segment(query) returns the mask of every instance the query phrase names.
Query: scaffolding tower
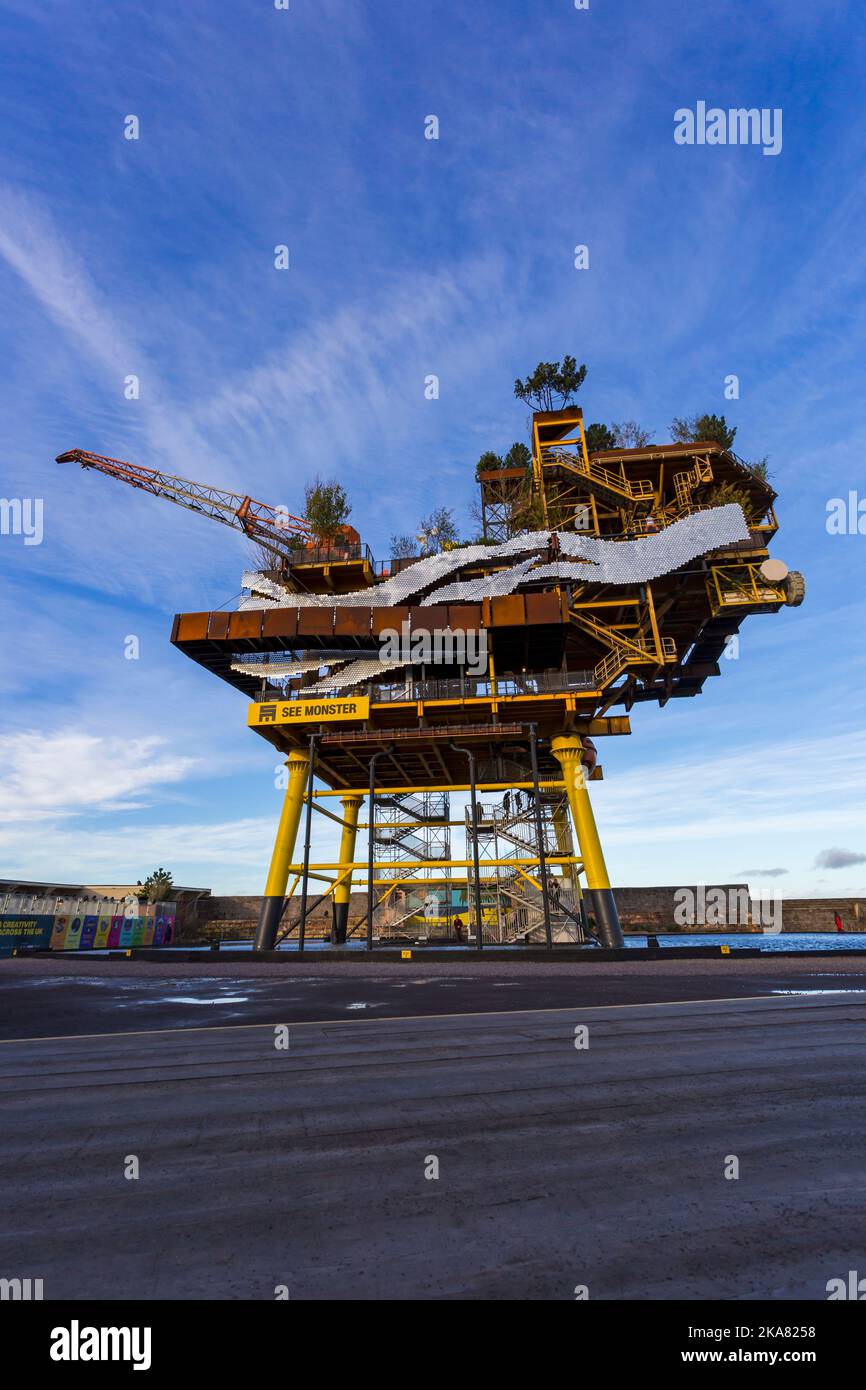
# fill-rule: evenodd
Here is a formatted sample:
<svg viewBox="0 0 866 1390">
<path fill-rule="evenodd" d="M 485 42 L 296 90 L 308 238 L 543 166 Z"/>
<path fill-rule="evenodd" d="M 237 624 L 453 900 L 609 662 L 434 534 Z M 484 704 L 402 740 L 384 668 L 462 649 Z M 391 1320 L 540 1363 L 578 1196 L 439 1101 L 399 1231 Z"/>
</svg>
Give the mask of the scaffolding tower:
<svg viewBox="0 0 866 1390">
<path fill-rule="evenodd" d="M 591 939 L 578 879 L 580 861 L 574 852 L 567 797 L 561 792 L 541 792 L 537 800 L 532 792 L 511 791 L 497 801 L 479 801 L 477 827 L 473 826 L 471 805 L 465 809 L 466 846 L 478 849 L 484 940 L 503 944 L 543 942 L 545 935 L 545 895 L 553 942 L 581 944 Z M 474 869 L 470 867 L 468 880 L 470 900 L 475 880 Z"/>
<path fill-rule="evenodd" d="M 485 542 L 496 544 L 509 540 L 517 531 L 530 499 L 532 476 L 529 470 L 521 468 L 502 468 L 479 472 L 477 476 L 480 487 L 482 526 Z"/>
<path fill-rule="evenodd" d="M 450 871 L 441 869 L 451 858 L 450 794 L 446 791 L 423 790 L 405 793 L 382 793 L 376 796 L 373 840 L 377 848 L 381 879 L 395 881 L 385 889 L 381 900 L 384 909 L 376 915 L 385 935 L 395 936 L 396 929 L 411 921 L 416 934 L 421 920 L 433 931 L 448 932 L 455 911 Z M 414 881 L 410 891 L 403 883 L 407 877 Z M 430 866 L 409 869 L 410 864 Z M 405 927 L 406 936 L 411 935 L 410 927 Z M 384 902 L 386 895 L 391 901 L 389 906 Z"/>
</svg>

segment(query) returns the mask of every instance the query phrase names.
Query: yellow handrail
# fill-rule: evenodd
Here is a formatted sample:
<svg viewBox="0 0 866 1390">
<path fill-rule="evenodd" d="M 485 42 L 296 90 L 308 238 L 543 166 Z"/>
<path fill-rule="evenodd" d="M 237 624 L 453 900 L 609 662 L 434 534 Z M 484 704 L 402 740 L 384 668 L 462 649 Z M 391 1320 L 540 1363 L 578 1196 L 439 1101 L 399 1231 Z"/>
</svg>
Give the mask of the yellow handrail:
<svg viewBox="0 0 866 1390">
<path fill-rule="evenodd" d="M 602 466 L 591 462 L 581 455 L 564 452 L 559 445 L 541 445 L 543 457 L 542 463 L 558 464 L 578 473 L 608 490 L 618 493 L 632 501 L 653 499 L 654 494 L 653 484 L 646 480 L 629 481 L 621 474 L 617 474 Z"/>
</svg>

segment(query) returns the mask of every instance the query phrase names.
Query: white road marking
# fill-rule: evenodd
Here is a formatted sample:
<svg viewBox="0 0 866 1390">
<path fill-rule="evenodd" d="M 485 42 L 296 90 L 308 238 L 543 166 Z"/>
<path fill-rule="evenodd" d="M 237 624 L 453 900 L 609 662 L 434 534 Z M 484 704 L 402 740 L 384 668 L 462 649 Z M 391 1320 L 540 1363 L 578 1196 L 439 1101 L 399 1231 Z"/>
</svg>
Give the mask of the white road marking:
<svg viewBox="0 0 866 1390">
<path fill-rule="evenodd" d="M 608 1005 L 581 1004 L 544 1008 L 459 1012 L 351 1020 L 353 1027 L 366 1022 L 377 1025 L 476 1018 L 515 1017 L 537 1014 L 568 1014 L 654 1008 L 687 1008 L 694 1005 L 717 1004 L 747 1004 L 761 1001 L 787 1005 L 792 1002 L 773 994 L 700 999 L 661 1001 Z M 48 1035 L 14 1039 L 0 1039 L 0 1046 L 46 1041 L 50 1042 L 183 1034 L 220 1031 L 233 1033 L 255 1029 L 269 1029 L 286 1025 L 286 1019 L 273 1022 L 229 1025 L 209 1025 L 87 1034 Z M 350 1020 L 333 1018 L 320 1020 L 289 1021 L 287 1026 L 293 1028 L 345 1026 Z M 840 993 L 857 994 L 858 990 L 821 992 L 836 996 Z"/>
</svg>

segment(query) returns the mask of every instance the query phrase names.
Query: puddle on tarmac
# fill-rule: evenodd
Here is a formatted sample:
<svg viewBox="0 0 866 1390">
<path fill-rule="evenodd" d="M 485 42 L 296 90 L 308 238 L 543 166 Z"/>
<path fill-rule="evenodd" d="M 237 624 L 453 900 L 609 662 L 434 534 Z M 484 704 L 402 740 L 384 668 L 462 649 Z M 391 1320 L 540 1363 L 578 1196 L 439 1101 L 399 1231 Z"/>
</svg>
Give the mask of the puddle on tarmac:
<svg viewBox="0 0 866 1390">
<path fill-rule="evenodd" d="M 154 1004 L 158 1005 L 171 1004 L 204 1005 L 235 1004 L 248 1001 L 248 996 L 226 995 L 213 998 L 205 998 L 194 996 L 179 996 L 175 995 L 153 1000 L 140 1000 L 135 1002 L 143 1004 Z"/>
<path fill-rule="evenodd" d="M 860 988 L 845 989 L 839 988 L 830 988 L 828 989 L 774 989 L 770 992 L 775 995 L 798 996 L 817 996 L 866 993 L 866 989 Z"/>
</svg>

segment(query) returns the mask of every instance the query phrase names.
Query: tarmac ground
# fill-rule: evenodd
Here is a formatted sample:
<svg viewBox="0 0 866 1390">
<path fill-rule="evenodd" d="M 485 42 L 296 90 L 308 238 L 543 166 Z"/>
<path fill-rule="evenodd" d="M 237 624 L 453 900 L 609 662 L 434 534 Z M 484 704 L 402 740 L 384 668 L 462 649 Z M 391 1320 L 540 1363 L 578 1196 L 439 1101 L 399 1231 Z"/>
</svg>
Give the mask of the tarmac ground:
<svg viewBox="0 0 866 1390">
<path fill-rule="evenodd" d="M 866 1088 L 866 968 L 854 958 L 793 958 L 604 964 L 390 964 L 91 962 L 17 958 L 0 962 L 0 1113 L 5 1211 L 0 1243 L 0 1275 L 43 1278 L 46 1299 L 272 1299 L 283 1286 L 292 1299 L 571 1299 L 585 1286 L 591 1299 L 826 1299 L 826 1281 L 866 1267 L 866 1195 L 861 1156 Z"/>
</svg>

